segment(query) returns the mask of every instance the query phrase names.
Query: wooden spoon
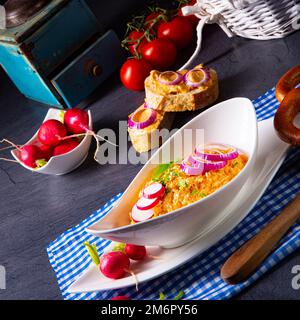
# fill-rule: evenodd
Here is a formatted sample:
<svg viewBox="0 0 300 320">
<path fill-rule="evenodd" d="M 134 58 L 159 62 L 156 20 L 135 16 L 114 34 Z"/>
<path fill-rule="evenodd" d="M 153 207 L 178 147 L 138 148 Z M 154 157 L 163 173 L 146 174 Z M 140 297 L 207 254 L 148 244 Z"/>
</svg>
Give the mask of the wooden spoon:
<svg viewBox="0 0 300 320">
<path fill-rule="evenodd" d="M 221 270 L 221 277 L 228 283 L 234 285 L 242 282 L 246 280 L 269 254 L 275 246 L 288 230 L 300 217 L 300 194 L 298 194 L 294 200 L 275 218 L 255 236 L 248 241 L 229 257 L 229 258 L 224 264 Z"/>
</svg>

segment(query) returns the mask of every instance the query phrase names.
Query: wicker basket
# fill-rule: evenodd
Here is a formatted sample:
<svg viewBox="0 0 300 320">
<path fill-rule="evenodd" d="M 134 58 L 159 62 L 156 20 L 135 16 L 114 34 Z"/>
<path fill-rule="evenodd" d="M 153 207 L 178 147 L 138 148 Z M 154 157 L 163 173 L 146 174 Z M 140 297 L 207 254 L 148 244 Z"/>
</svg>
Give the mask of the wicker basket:
<svg viewBox="0 0 300 320">
<path fill-rule="evenodd" d="M 192 6 L 187 6 L 183 8 L 183 15 L 195 14 L 200 20 L 197 30 L 198 39 L 197 48 L 190 60 L 183 66 L 183 68 L 190 64 L 197 54 L 200 52 L 202 39 L 202 29 L 206 23 L 217 23 L 230 38 L 235 35 L 251 39 L 262 40 L 266 40 L 280 38 L 284 37 L 300 28 L 300 0 L 197 0 L 196 4 Z"/>
</svg>

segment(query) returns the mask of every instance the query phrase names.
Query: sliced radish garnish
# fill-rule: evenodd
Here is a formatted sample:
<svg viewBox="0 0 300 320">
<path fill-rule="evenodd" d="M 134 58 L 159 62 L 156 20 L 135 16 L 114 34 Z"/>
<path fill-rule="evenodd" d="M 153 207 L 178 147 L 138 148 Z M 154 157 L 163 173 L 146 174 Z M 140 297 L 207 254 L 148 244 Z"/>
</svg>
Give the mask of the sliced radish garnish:
<svg viewBox="0 0 300 320">
<path fill-rule="evenodd" d="M 138 209 L 136 205 L 134 205 L 131 212 L 131 217 L 134 222 L 140 222 L 145 221 L 153 217 L 154 213 L 154 210 L 152 209 L 146 210 L 142 210 Z"/>
<path fill-rule="evenodd" d="M 143 191 L 143 196 L 150 199 L 162 197 L 164 194 L 165 190 L 164 186 L 160 183 L 154 183 L 146 187 L 145 188 Z"/>
<path fill-rule="evenodd" d="M 147 210 L 152 208 L 158 204 L 160 200 L 160 198 L 154 198 L 150 199 L 150 198 L 141 197 L 137 202 L 136 205 L 138 209 L 143 210 Z"/>
</svg>

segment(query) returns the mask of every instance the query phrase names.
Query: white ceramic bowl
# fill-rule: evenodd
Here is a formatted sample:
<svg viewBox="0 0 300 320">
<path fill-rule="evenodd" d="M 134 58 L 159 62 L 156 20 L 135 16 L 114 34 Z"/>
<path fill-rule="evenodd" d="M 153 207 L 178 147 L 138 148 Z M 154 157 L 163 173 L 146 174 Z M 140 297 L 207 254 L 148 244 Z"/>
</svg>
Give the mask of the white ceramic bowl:
<svg viewBox="0 0 300 320">
<path fill-rule="evenodd" d="M 103 218 L 85 230 L 96 236 L 116 241 L 144 245 L 156 245 L 166 247 L 175 247 L 189 242 L 210 228 L 216 220 L 220 220 L 224 208 L 229 205 L 249 177 L 254 164 L 257 146 L 257 121 L 254 107 L 251 101 L 245 98 L 234 98 L 218 104 L 197 116 L 184 126 L 165 143 L 155 153 L 133 180 L 113 209 Z M 168 160 L 179 161 L 179 150 L 184 150 L 183 155 L 188 156 L 194 149 L 196 139 L 200 129 L 204 129 L 204 143 L 222 143 L 234 146 L 247 153 L 249 159 L 242 172 L 227 184 L 215 192 L 201 200 L 172 212 L 144 222 L 130 225 L 129 213 L 138 198 L 138 193 L 150 176 L 160 159 L 166 159 L 170 156 Z M 186 129 L 190 129 L 192 137 L 183 141 L 182 146 L 178 145 L 177 137 Z M 170 155 L 169 150 L 175 150 Z"/>
<path fill-rule="evenodd" d="M 85 136 L 77 147 L 65 154 L 51 157 L 45 166 L 37 169 L 34 169 L 26 165 L 18 159 L 18 150 L 15 149 L 10 152 L 16 160 L 25 168 L 31 171 L 44 174 L 57 175 L 61 175 L 66 174 L 72 171 L 82 164 L 87 157 L 92 137 L 90 136 Z M 62 110 L 50 108 L 47 113 L 45 117 L 44 121 L 51 119 L 55 119 L 59 120 Z M 26 144 L 38 143 L 38 131 L 36 133 Z M 92 119 L 90 111 L 88 111 L 89 117 L 89 126 L 92 130 Z"/>
</svg>

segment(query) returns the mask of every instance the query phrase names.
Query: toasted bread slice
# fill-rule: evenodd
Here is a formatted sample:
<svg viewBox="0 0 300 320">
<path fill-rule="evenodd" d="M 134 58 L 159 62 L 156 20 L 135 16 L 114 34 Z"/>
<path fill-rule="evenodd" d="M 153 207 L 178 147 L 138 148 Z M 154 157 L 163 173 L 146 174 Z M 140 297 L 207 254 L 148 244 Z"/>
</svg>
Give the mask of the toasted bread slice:
<svg viewBox="0 0 300 320">
<path fill-rule="evenodd" d="M 210 68 L 208 70 L 210 74 L 210 80 L 205 85 L 194 88 L 187 86 L 183 81 L 177 85 L 166 85 L 158 82 L 158 77 L 161 73 L 161 72 L 153 70 L 146 79 L 145 82 L 146 102 L 148 106 L 156 110 L 162 110 L 168 112 L 193 111 L 207 106 L 215 102 L 219 95 L 218 80 L 216 71 Z M 189 70 L 181 70 L 180 73 L 184 74 Z M 196 68 L 203 68 L 202 64 L 195 67 Z"/>
<path fill-rule="evenodd" d="M 170 129 L 174 118 L 174 114 L 156 110 L 157 114 L 156 121 L 147 127 L 143 129 L 134 129 L 128 127 L 128 131 L 133 145 L 136 151 L 140 153 L 145 152 L 160 146 L 162 138 L 161 137 L 160 129 L 167 128 L 165 129 Z M 135 111 L 136 113 L 140 109 L 144 108 L 144 104 Z M 131 114 L 129 117 L 133 115 Z"/>
</svg>

